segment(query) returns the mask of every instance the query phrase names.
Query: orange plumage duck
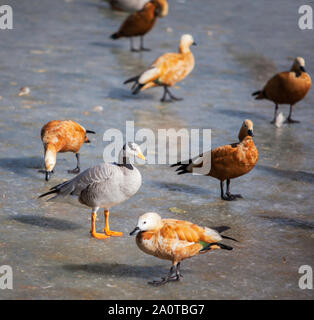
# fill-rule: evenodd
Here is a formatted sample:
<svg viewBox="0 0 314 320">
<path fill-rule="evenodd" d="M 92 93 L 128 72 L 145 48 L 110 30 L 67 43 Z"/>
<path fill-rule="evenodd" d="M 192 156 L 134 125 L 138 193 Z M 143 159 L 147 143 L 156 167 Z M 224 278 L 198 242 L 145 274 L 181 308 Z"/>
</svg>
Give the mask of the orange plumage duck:
<svg viewBox="0 0 314 320">
<path fill-rule="evenodd" d="M 136 94 L 149 88 L 160 86 L 164 88 L 164 93 L 161 102 L 182 100 L 182 98 L 177 98 L 170 92 L 169 88 L 185 78 L 192 72 L 195 63 L 193 54 L 190 49 L 190 45 L 196 45 L 193 38 L 190 34 L 186 34 L 181 37 L 178 53 L 167 53 L 156 59 L 148 69 L 139 75 L 131 78 L 125 81 L 124 84 L 134 82 L 131 93 Z M 167 94 L 169 98 L 167 101 Z"/>
<path fill-rule="evenodd" d="M 168 14 L 168 4 L 166 0 L 152 0 L 144 5 L 143 9 L 140 10 L 128 16 L 122 24 L 117 32 L 111 35 L 111 38 L 115 40 L 124 37 L 130 38 L 130 51 L 149 51 L 150 49 L 144 47 L 144 36 L 152 29 L 156 22 L 157 18 L 162 18 Z M 140 37 L 140 49 L 135 49 L 133 45 L 133 37 Z"/>
<path fill-rule="evenodd" d="M 46 182 L 50 179 L 51 175 L 56 164 L 56 159 L 57 153 L 70 152 L 75 153 L 77 161 L 77 165 L 75 169 L 67 171 L 70 173 L 74 173 L 75 174 L 80 172 L 80 156 L 79 151 L 84 142 L 89 143 L 90 142 L 86 134 L 88 133 L 95 134 L 95 131 L 87 130 L 79 124 L 73 121 L 69 120 L 52 120 L 43 126 L 41 130 L 41 139 L 43 143 L 44 149 L 45 175 Z"/>
<path fill-rule="evenodd" d="M 180 265 L 181 261 L 199 254 L 218 249 L 232 250 L 233 248 L 220 242 L 223 238 L 238 241 L 230 237 L 219 234 L 230 227 L 220 227 L 214 228 L 202 227 L 187 221 L 171 219 L 162 219 L 159 214 L 153 212 L 149 212 L 139 217 L 137 225 L 130 235 L 136 235 L 136 243 L 140 250 L 161 259 L 170 260 L 172 264 L 169 274 L 160 281 L 153 281 L 148 283 L 156 286 L 164 284 L 170 281 L 178 281 L 182 276 L 180 269 Z"/>
<path fill-rule="evenodd" d="M 203 154 L 193 160 L 191 159 L 185 164 L 179 162 L 172 165 L 172 167 L 179 166 L 177 169 L 179 175 L 187 173 L 193 173 L 205 175 L 213 177 L 220 181 L 221 199 L 229 201 L 235 200 L 243 197 L 239 194 L 231 194 L 230 189 L 230 180 L 241 176 L 251 171 L 255 166 L 258 160 L 258 151 L 253 140 L 253 122 L 247 118 L 242 124 L 241 128 L 238 135 L 239 142 L 218 147 L 213 150 Z M 224 181 L 226 181 L 227 188 L 226 193 L 224 191 Z"/>
<path fill-rule="evenodd" d="M 299 121 L 292 119 L 292 114 L 293 106 L 298 102 L 302 100 L 306 95 L 311 87 L 312 82 L 310 75 L 306 72 L 305 67 L 305 60 L 301 57 L 297 57 L 294 61 L 290 71 L 285 72 L 281 72 L 272 77 L 266 84 L 262 90 L 255 92 L 251 95 L 256 96 L 256 100 L 266 99 L 275 102 L 274 118 L 270 123 L 275 123 L 277 117 L 278 109 L 278 104 L 290 104 L 290 109 L 289 114 L 286 120 L 287 123 L 298 123 Z"/>
</svg>

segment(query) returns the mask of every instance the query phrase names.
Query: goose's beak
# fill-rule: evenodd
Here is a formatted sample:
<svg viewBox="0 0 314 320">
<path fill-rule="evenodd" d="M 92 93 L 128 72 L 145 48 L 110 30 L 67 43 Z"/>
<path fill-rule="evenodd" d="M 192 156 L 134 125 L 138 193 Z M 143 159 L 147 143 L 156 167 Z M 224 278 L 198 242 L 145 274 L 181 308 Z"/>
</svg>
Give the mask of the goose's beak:
<svg viewBox="0 0 314 320">
<path fill-rule="evenodd" d="M 138 153 L 136 156 L 141 159 L 145 161 L 146 159 L 144 155 L 142 153 Z"/>
<path fill-rule="evenodd" d="M 135 235 L 140 232 L 140 228 L 138 227 L 137 227 L 130 233 L 131 237 L 133 235 Z"/>
<path fill-rule="evenodd" d="M 197 43 L 194 41 L 192 44 L 192 45 L 197 46 Z"/>
<path fill-rule="evenodd" d="M 300 69 L 302 72 L 306 72 L 305 68 L 302 66 L 301 65 Z"/>
<path fill-rule="evenodd" d="M 248 131 L 248 135 L 252 137 L 254 137 L 253 131 L 249 129 Z"/>
</svg>

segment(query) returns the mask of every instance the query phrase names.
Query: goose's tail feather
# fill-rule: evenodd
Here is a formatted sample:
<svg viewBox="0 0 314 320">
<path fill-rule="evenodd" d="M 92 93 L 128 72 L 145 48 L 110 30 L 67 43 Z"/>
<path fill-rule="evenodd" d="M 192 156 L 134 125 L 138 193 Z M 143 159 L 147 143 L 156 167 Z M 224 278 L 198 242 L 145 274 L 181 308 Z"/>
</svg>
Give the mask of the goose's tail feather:
<svg viewBox="0 0 314 320">
<path fill-rule="evenodd" d="M 54 189 L 52 190 L 40 195 L 38 198 L 39 200 L 39 198 L 43 198 L 44 197 L 52 194 L 56 194 L 60 192 L 58 191 L 60 190 Z"/>
</svg>

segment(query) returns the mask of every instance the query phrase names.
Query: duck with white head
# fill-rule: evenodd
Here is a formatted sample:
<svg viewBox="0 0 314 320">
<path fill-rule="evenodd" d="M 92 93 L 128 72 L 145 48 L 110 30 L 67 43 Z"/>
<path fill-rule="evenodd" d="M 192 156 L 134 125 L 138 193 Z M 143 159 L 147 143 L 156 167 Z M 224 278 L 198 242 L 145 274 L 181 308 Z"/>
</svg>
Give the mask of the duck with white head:
<svg viewBox="0 0 314 320">
<path fill-rule="evenodd" d="M 154 87 L 160 86 L 164 88 L 164 93 L 161 99 L 161 102 L 170 102 L 184 100 L 181 98 L 177 98 L 170 92 L 169 87 L 173 86 L 187 77 L 191 73 L 194 68 L 195 63 L 193 54 L 190 49 L 191 45 L 196 45 L 196 44 L 191 34 L 184 34 L 181 38 L 179 46 L 179 53 L 166 53 L 155 60 L 148 69 L 140 74 L 125 81 L 124 84 L 130 83 L 134 82 L 132 89 L 132 94 L 137 94 L 141 91 Z M 166 98 L 168 94 L 169 99 Z"/>
<path fill-rule="evenodd" d="M 181 261 L 199 254 L 218 249 L 232 250 L 233 248 L 220 242 L 223 239 L 238 241 L 233 238 L 219 234 L 230 228 L 223 226 L 214 228 L 202 227 L 187 221 L 171 219 L 162 219 L 158 213 L 152 212 L 148 212 L 139 217 L 137 225 L 130 235 L 136 235 L 136 243 L 140 250 L 147 254 L 152 255 L 158 258 L 172 261 L 172 266 L 167 276 L 158 281 L 148 282 L 155 286 L 162 285 L 170 281 L 179 281 L 182 276 L 180 269 L 180 265 Z"/>
</svg>

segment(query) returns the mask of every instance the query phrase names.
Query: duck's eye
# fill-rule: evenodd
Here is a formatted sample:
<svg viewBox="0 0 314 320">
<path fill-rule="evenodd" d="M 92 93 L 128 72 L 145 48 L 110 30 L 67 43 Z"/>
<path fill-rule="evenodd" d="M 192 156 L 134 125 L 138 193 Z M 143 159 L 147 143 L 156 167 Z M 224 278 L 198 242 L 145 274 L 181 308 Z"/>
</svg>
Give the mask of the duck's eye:
<svg viewBox="0 0 314 320">
<path fill-rule="evenodd" d="M 146 224 L 146 221 L 144 221 L 143 224 Z"/>
</svg>

